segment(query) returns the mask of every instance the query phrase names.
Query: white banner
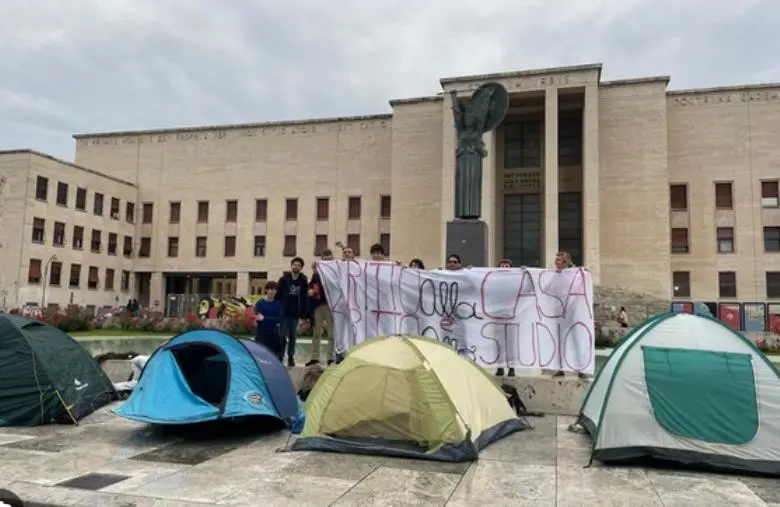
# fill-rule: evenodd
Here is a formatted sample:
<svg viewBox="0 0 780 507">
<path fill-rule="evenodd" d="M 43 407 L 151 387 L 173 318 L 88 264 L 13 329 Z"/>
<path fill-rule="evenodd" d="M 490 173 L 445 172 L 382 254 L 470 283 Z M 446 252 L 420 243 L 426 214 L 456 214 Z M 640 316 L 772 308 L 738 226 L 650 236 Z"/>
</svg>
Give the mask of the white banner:
<svg viewBox="0 0 780 507">
<path fill-rule="evenodd" d="M 401 334 L 429 336 L 451 346 L 460 354 L 487 368 L 537 368 L 594 373 L 594 336 L 592 279 L 582 267 L 563 270 L 476 268 L 455 271 L 410 269 L 392 262 L 357 261 L 320 261 L 317 265 L 334 317 L 335 350 L 342 353 L 368 338 Z"/>
</svg>

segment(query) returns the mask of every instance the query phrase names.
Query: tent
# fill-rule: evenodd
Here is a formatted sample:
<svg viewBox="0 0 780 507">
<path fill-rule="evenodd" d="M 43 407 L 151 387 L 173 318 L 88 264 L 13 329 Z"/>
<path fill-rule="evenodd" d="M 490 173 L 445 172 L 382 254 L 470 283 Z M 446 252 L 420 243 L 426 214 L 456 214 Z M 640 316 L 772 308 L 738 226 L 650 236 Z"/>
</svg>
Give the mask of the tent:
<svg viewBox="0 0 780 507">
<path fill-rule="evenodd" d="M 109 379 L 102 371 L 97 363 L 79 343 L 62 331 L 45 323 L 20 316 L 2 314 L 0 318 L 0 426 L 31 426 L 53 423 L 74 423 L 115 399 L 116 394 Z"/>
<path fill-rule="evenodd" d="M 780 376 L 774 365 L 744 336 L 718 320 L 703 316 L 680 313 L 669 313 L 653 317 L 636 327 L 619 342 L 594 380 L 582 406 L 578 421 L 590 434 L 593 442 L 593 458 L 608 463 L 655 461 L 717 470 L 780 475 Z"/>
<path fill-rule="evenodd" d="M 394 336 L 369 340 L 354 348 L 339 365 L 329 368 L 314 387 L 306 402 L 306 420 L 301 437 L 292 444 L 292 450 L 316 450 L 366 454 L 375 454 L 456 462 L 476 459 L 479 451 L 491 443 L 514 432 L 531 428 L 526 422 L 518 418 L 507 402 L 505 395 L 482 368 L 458 355 L 453 349 L 427 338 Z"/>
<path fill-rule="evenodd" d="M 252 341 L 235 338 L 219 330 L 199 329 L 180 334 L 157 349 L 147 361 L 140 379 L 128 400 L 113 411 L 119 415 L 132 420 L 161 424 L 187 424 L 250 416 L 268 416 L 293 426 L 302 416 L 302 405 L 298 399 L 288 372 L 270 350 Z"/>
</svg>

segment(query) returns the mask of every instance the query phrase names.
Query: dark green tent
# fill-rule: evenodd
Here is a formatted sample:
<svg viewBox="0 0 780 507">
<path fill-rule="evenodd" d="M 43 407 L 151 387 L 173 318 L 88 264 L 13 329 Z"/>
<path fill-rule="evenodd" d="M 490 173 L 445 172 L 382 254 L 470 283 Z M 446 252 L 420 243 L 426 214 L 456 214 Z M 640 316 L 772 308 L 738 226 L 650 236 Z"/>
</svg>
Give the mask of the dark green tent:
<svg viewBox="0 0 780 507">
<path fill-rule="evenodd" d="M 74 423 L 115 399 L 116 395 L 111 382 L 96 362 L 81 345 L 64 332 L 45 323 L 14 315 L 4 315 L 0 316 L 0 426 L 31 426 L 53 423 Z"/>
</svg>

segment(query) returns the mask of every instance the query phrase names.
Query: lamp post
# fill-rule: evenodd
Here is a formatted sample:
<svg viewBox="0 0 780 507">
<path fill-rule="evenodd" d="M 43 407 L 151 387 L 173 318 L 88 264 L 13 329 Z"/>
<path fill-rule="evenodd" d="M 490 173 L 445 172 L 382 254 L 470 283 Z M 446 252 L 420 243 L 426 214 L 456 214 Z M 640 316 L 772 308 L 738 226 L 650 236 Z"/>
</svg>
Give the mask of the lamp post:
<svg viewBox="0 0 780 507">
<path fill-rule="evenodd" d="M 42 284 L 42 291 L 41 310 L 42 313 L 45 309 L 46 290 L 48 279 L 48 274 L 50 266 L 53 261 L 57 260 L 56 254 L 50 257 L 45 264 L 43 277 Z"/>
</svg>

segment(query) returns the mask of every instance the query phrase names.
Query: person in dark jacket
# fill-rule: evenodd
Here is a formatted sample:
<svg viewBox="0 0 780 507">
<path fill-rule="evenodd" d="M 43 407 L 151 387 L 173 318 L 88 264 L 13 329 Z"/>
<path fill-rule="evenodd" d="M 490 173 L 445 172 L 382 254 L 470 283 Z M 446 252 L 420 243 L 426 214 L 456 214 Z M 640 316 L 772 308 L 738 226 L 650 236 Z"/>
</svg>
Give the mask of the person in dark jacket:
<svg viewBox="0 0 780 507">
<path fill-rule="evenodd" d="M 327 334 L 328 342 L 326 350 L 328 364 L 333 363 L 334 345 L 334 339 L 333 335 L 334 327 L 333 316 L 329 305 L 327 299 L 324 287 L 319 273 L 316 264 L 312 265 L 313 273 L 308 294 L 310 298 L 312 311 L 313 334 L 311 359 L 306 365 L 307 367 L 320 362 L 320 351 L 323 334 Z M 321 260 L 325 261 L 334 260 L 333 252 L 329 249 L 325 249 L 321 255 Z"/>
<path fill-rule="evenodd" d="M 265 346 L 270 350 L 279 358 L 280 362 L 283 361 L 284 351 L 284 343 L 280 334 L 280 327 L 283 316 L 282 302 L 275 299 L 278 286 L 277 282 L 269 281 L 264 288 L 264 297 L 258 300 L 254 307 L 254 311 L 256 323 L 256 334 L 255 341 Z"/>
<path fill-rule="evenodd" d="M 295 354 L 298 325 L 301 319 L 308 320 L 308 279 L 301 271 L 304 265 L 303 259 L 299 257 L 292 258 L 290 272 L 285 274 L 279 279 L 276 299 L 281 301 L 283 314 L 280 329 L 282 338 L 287 340 L 288 367 L 295 367 Z"/>
</svg>

